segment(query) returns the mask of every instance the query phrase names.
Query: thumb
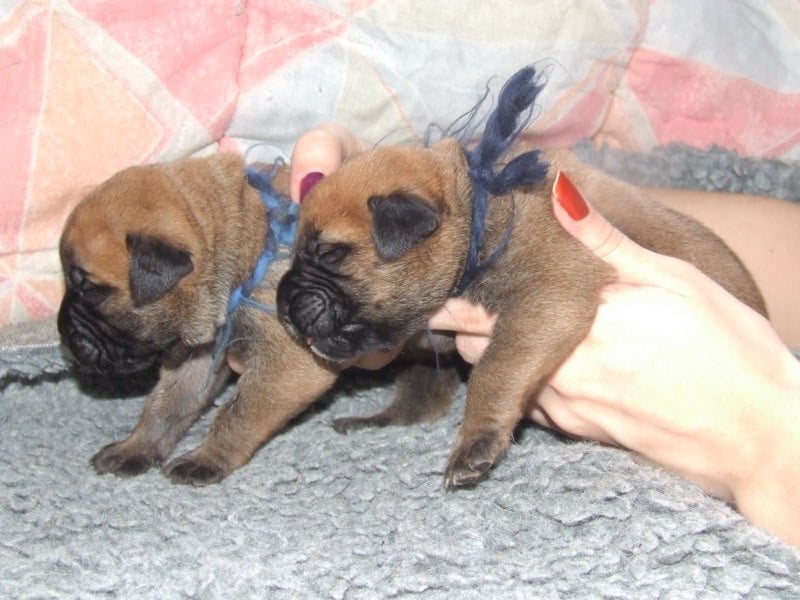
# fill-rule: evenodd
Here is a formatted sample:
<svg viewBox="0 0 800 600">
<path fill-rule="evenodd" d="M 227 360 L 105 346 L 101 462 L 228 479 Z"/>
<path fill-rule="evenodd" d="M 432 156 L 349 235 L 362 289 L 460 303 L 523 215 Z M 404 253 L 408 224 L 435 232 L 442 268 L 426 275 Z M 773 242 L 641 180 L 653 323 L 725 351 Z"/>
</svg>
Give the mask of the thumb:
<svg viewBox="0 0 800 600">
<path fill-rule="evenodd" d="M 368 149 L 368 143 L 356 137 L 343 127 L 332 123 L 323 123 L 301 135 L 298 139 L 292 152 L 290 171 L 290 197 L 299 203 L 315 184 L 338 168 L 349 156 Z"/>
<path fill-rule="evenodd" d="M 619 283 L 651 284 L 659 285 L 664 282 L 664 268 L 677 260 L 647 250 L 632 240 L 609 221 L 589 203 L 564 172 L 558 171 L 553 188 L 553 210 L 557 219 L 565 230 L 582 243 L 598 257 L 616 269 Z"/>
</svg>

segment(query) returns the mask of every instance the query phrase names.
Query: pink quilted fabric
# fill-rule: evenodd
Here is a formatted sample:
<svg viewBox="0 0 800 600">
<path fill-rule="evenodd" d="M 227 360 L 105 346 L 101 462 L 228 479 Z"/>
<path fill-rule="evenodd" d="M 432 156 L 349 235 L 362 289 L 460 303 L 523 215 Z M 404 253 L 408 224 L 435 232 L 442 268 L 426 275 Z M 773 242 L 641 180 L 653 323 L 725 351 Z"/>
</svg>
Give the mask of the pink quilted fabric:
<svg viewBox="0 0 800 600">
<path fill-rule="evenodd" d="M 701 148 L 714 144 L 736 150 L 742 155 L 800 159 L 800 73 L 797 68 L 800 60 L 800 4 L 795 0 L 781 0 L 773 2 L 705 0 L 701 3 L 690 0 L 655 0 L 651 5 L 646 32 L 641 44 L 633 53 L 601 131 L 595 139 L 613 146 L 645 151 L 656 145 L 680 142 Z M 685 23 L 688 14 L 692 14 L 691 23 Z"/>
<path fill-rule="evenodd" d="M 64 219 L 85 190 L 127 165 L 183 155 L 208 146 L 225 131 L 235 107 L 237 70 L 247 21 L 234 10 L 233 3 L 187 0 L 129 2 L 125 0 L 103 1 L 77 0 L 70 3 L 20 2 L 0 18 L 0 106 L 2 138 L 0 232 L 0 324 L 47 316 L 55 310 L 62 292 L 56 246 Z"/>
<path fill-rule="evenodd" d="M 0 3 L 0 293 L 0 325 L 53 315 L 62 292 L 56 245 L 65 217 L 84 192 L 125 166 L 226 149 L 249 153 L 247 158 L 268 158 L 289 153 L 296 137 L 319 121 L 336 120 L 374 141 L 419 141 L 432 121 L 445 125 L 475 103 L 489 81 L 496 85 L 523 65 L 536 63 L 548 81 L 533 130 L 543 145 L 569 145 L 585 137 L 645 151 L 657 144 L 680 140 L 699 146 L 717 143 L 747 154 L 799 158 L 800 49 L 797 1 L 723 0 L 609 0 L 594 3 L 441 0 L 437 2 L 382 0 L 51 0 L 14 0 Z"/>
</svg>

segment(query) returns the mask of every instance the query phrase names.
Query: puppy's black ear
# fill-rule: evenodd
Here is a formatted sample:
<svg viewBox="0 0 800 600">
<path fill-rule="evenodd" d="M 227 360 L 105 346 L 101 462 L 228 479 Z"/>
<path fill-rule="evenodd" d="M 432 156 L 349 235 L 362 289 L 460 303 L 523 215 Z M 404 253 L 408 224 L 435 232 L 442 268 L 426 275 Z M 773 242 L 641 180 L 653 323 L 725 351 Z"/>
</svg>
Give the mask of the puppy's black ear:
<svg viewBox="0 0 800 600">
<path fill-rule="evenodd" d="M 132 297 L 135 305 L 139 306 L 159 299 L 176 285 L 180 279 L 192 271 L 193 267 L 190 253 L 156 238 L 129 233 L 126 237 L 126 243 L 129 253 L 129 280 Z"/>
<path fill-rule="evenodd" d="M 378 253 L 384 260 L 392 260 L 400 257 L 415 244 L 429 236 L 438 228 L 439 217 L 435 208 L 421 198 L 411 195 L 398 193 L 387 196 L 373 196 L 368 201 L 368 206 L 372 214 L 372 236 Z"/>
</svg>

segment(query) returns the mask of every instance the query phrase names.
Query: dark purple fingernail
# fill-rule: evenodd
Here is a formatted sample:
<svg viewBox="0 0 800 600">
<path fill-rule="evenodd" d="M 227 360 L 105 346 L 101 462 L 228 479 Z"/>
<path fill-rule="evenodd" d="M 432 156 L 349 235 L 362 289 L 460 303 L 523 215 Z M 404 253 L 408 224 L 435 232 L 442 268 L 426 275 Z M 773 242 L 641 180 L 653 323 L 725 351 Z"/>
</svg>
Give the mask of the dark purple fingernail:
<svg viewBox="0 0 800 600">
<path fill-rule="evenodd" d="M 301 203 L 317 183 L 324 178 L 324 174 L 320 172 L 310 172 L 300 182 L 300 201 Z"/>
</svg>

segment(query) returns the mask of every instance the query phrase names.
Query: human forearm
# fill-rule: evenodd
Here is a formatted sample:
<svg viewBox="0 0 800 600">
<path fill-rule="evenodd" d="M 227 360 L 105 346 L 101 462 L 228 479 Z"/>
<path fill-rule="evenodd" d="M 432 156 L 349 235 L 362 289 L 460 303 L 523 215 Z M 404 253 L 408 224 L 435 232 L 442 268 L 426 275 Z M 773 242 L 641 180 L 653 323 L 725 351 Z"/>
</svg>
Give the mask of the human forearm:
<svg viewBox="0 0 800 600">
<path fill-rule="evenodd" d="M 799 273 L 798 258 L 800 254 L 800 203 L 752 195 L 657 188 L 648 189 L 651 195 L 662 203 L 701 221 L 726 241 L 748 267 L 764 295 L 770 314 L 770 319 L 779 335 L 790 348 L 800 349 L 800 319 L 797 314 L 800 303 L 800 286 L 796 285 Z"/>
</svg>

